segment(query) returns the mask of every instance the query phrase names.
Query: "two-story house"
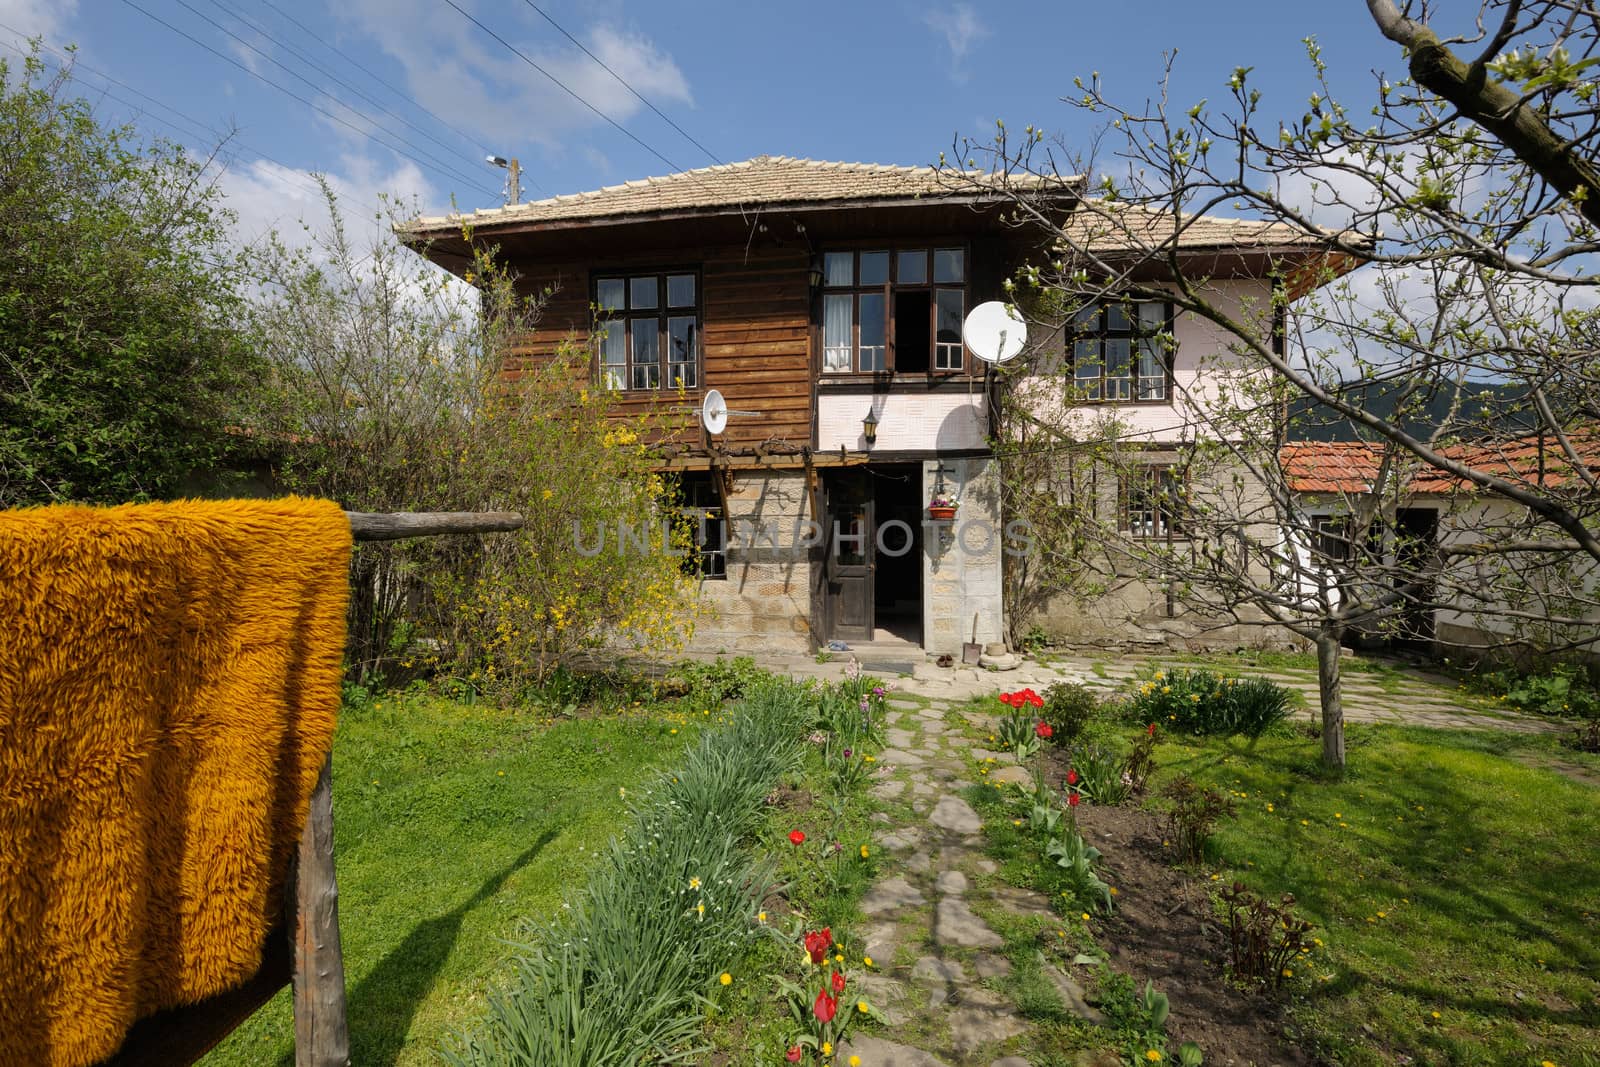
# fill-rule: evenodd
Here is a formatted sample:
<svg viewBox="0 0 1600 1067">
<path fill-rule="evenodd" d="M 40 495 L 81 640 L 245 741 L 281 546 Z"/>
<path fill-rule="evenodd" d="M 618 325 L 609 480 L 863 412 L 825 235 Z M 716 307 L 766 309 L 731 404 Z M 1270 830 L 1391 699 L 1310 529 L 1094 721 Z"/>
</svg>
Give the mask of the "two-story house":
<svg viewBox="0 0 1600 1067">
<path fill-rule="evenodd" d="M 414 221 L 401 235 L 419 251 L 458 273 L 472 265 L 468 241 L 488 243 L 531 290 L 553 287 L 538 330 L 507 353 L 507 372 L 547 356 L 568 338 L 590 347 L 594 384 L 618 391 L 623 412 L 652 407 L 678 420 L 664 465 L 681 476 L 686 499 L 722 520 L 701 558 L 702 592 L 717 610 L 695 642 L 709 649 L 808 651 L 830 642 L 902 641 L 934 653 L 959 652 L 963 641 L 995 642 L 1006 634 L 1002 590 L 1009 539 L 990 439 L 998 375 L 964 345 L 963 319 L 976 304 L 1004 298 L 1006 277 L 1048 250 L 1079 202 L 1081 182 L 1068 178 L 1034 186 L 1053 226 L 1029 228 L 1007 217 L 1011 195 L 976 178 L 953 183 L 934 169 L 765 157 L 532 202 Z M 1170 309 L 1113 305 L 1081 317 L 1074 335 L 1035 338 L 1042 365 L 1072 376 L 1091 403 L 1126 406 L 1151 431 L 1150 444 L 1178 446 L 1189 427 L 1176 398 L 1193 391 L 1207 355 L 1224 342 L 1195 323 L 1175 323 L 1176 351 L 1159 351 L 1141 340 Z M 1209 221 L 1185 237 L 1185 254 L 1209 258 L 1242 299 L 1267 296 L 1276 249 L 1257 223 Z M 731 411 L 722 433 L 707 433 L 695 413 L 709 388 L 720 391 Z M 957 508 L 952 522 L 929 507 L 947 497 Z"/>
</svg>

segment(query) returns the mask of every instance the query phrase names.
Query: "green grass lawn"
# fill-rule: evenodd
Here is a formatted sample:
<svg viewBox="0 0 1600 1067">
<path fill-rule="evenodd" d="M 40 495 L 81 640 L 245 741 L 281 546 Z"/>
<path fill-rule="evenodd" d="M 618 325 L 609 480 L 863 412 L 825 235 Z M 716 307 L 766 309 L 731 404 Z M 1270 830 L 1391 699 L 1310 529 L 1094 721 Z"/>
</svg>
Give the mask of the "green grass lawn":
<svg viewBox="0 0 1600 1067">
<path fill-rule="evenodd" d="M 1157 750 L 1164 778 L 1177 770 L 1235 793 L 1239 817 L 1225 821 L 1211 842 L 1220 880 L 1235 878 L 1271 896 L 1291 891 L 1324 944 L 1290 982 L 1294 1017 L 1333 1061 L 1351 1065 L 1410 1063 L 1600 1065 L 1600 790 L 1538 765 L 1553 757 L 1593 774 L 1600 761 L 1556 750 L 1550 739 L 1389 727 L 1350 726 L 1348 776 L 1339 782 L 1324 781 L 1317 766 L 1319 743 L 1297 734 L 1265 737 L 1252 750 L 1246 742 L 1176 739 Z"/>
<path fill-rule="evenodd" d="M 596 851 L 616 832 L 625 804 L 618 790 L 634 788 L 680 756 L 700 717 L 665 708 L 634 708 L 590 718 L 542 720 L 530 712 L 473 707 L 430 698 L 385 698 L 343 711 L 334 746 L 334 803 L 341 931 L 346 969 L 352 1062 L 361 1065 L 434 1063 L 437 1047 L 483 1015 L 485 992 L 503 975 L 508 946 L 525 920 L 546 918 L 562 905 L 564 894 L 581 888 Z M 209 1066 L 292 1063 L 292 1016 L 286 990 L 202 1061 Z"/>
</svg>

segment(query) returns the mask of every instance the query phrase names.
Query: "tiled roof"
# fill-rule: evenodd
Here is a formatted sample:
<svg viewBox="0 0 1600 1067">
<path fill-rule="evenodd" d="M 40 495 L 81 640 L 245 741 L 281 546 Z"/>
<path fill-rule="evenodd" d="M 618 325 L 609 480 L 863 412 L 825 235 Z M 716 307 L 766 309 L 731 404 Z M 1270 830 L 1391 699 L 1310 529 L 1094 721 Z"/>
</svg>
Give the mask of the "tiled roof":
<svg viewBox="0 0 1600 1067">
<path fill-rule="evenodd" d="M 981 195 L 987 178 L 977 178 L 979 188 L 972 188 L 969 174 L 957 178 L 936 168 L 824 161 L 780 156 L 762 156 L 742 162 L 708 167 L 660 177 L 651 177 L 590 191 L 456 215 L 419 218 L 403 227 L 407 232 L 420 233 L 458 229 L 464 224 L 473 226 L 612 218 L 682 211 L 691 212 L 849 201 L 955 198 Z M 1074 194 L 1082 181 L 1076 177 L 1047 180 L 1009 176 L 1009 184 L 1052 185 Z"/>
<path fill-rule="evenodd" d="M 1067 221 L 1063 235 L 1074 244 L 1094 250 L 1138 248 L 1154 248 L 1170 240 L 1176 225 L 1179 247 L 1191 249 L 1217 249 L 1279 248 L 1300 245 L 1321 246 L 1338 231 L 1320 228 L 1312 232 L 1280 222 L 1225 217 L 1156 210 L 1148 206 L 1085 197 Z"/>
<path fill-rule="evenodd" d="M 1290 491 L 1310 493 L 1368 493 L 1384 452 L 1384 445 L 1366 442 L 1303 442 L 1286 445 L 1278 452 Z M 1515 483 L 1552 488 L 1566 486 L 1575 474 L 1566 458 L 1558 441 L 1533 436 L 1492 444 L 1457 444 L 1437 449 L 1442 456 Z M 1468 488 L 1468 483 L 1439 468 L 1424 466 L 1414 472 L 1408 488 L 1413 493 L 1440 494 Z M 1580 433 L 1570 437 L 1577 452 L 1595 474 L 1600 475 L 1600 432 Z"/>
</svg>

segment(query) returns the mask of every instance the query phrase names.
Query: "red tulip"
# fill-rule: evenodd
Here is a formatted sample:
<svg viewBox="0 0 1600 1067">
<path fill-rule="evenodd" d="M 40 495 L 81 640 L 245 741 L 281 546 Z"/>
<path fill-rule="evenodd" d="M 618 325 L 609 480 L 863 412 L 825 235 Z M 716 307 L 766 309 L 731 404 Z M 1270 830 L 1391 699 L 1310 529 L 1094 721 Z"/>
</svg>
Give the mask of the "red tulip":
<svg viewBox="0 0 1600 1067">
<path fill-rule="evenodd" d="M 1075 791 L 1069 794 L 1068 802 L 1070 807 L 1077 807 L 1080 803 L 1080 795 Z"/>
<path fill-rule="evenodd" d="M 1053 733 L 1052 727 L 1048 723 L 1041 722 L 1036 725 L 1036 735 L 1042 739 L 1047 739 L 1051 737 Z"/>
<path fill-rule="evenodd" d="M 784 1058 L 791 1063 L 796 1063 L 800 1062 L 802 1055 L 802 1050 L 800 1046 L 794 1046 L 787 1050 Z"/>
<path fill-rule="evenodd" d="M 819 932 L 809 932 L 805 934 L 804 944 L 813 965 L 822 963 L 828 950 L 832 943 L 831 928 L 825 928 Z"/>
<path fill-rule="evenodd" d="M 831 980 L 831 986 L 833 991 L 836 995 L 843 993 L 846 985 L 846 980 L 843 974 L 837 971 L 833 973 Z"/>
<path fill-rule="evenodd" d="M 803 844 L 806 839 L 806 835 L 801 831 L 797 829 L 789 833 L 788 837 L 792 844 L 796 846 Z"/>
<path fill-rule="evenodd" d="M 1015 707 L 1017 706 L 1013 694 L 1005 693 L 1000 694 L 998 699 L 1005 705 Z"/>
<path fill-rule="evenodd" d="M 1069 769 L 1066 779 L 1068 784 L 1075 786 L 1079 780 L 1079 776 L 1074 768 L 1069 768 Z"/>
<path fill-rule="evenodd" d="M 837 998 L 828 995 L 827 989 L 822 989 L 813 1003 L 813 1011 L 818 1020 L 825 1024 L 832 1021 L 837 1011 Z"/>
<path fill-rule="evenodd" d="M 1154 737 L 1156 730 L 1156 723 L 1150 723 L 1147 728 L 1147 736 Z"/>
<path fill-rule="evenodd" d="M 1035 707 L 1042 707 L 1044 703 L 1043 699 L 1035 692 L 1030 688 L 1026 688 L 1021 694 L 1028 703 Z"/>
</svg>

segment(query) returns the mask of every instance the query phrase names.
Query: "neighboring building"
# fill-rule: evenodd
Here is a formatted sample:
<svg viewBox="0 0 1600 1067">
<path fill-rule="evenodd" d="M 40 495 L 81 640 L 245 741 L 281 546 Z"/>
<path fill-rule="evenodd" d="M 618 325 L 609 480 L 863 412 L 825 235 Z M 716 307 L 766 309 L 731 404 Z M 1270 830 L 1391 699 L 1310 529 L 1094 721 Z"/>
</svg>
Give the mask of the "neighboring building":
<svg viewBox="0 0 1600 1067">
<path fill-rule="evenodd" d="M 510 378 L 569 338 L 592 348 L 594 383 L 620 391 L 623 411 L 657 410 L 677 420 L 664 465 L 682 476 L 686 498 L 722 519 L 730 537 L 702 553 L 703 593 L 718 617 L 700 628 L 695 644 L 710 649 L 807 651 L 835 640 L 901 639 L 933 653 L 958 653 L 963 642 L 1004 640 L 1005 523 L 990 435 L 1001 377 L 965 348 L 960 328 L 971 307 L 1005 296 L 1004 281 L 1021 266 L 1048 254 L 1055 231 L 1005 218 L 1013 200 L 1004 189 L 967 174 L 958 183 L 932 169 L 766 157 L 533 202 L 413 222 L 402 235 L 430 259 L 463 274 L 472 264 L 469 241 L 492 245 L 531 292 L 554 287 L 538 330 L 511 349 L 504 368 Z M 1095 309 L 1074 331 L 1034 338 L 1034 365 L 1071 377 L 1101 407 L 1115 407 L 1137 426 L 1151 450 L 1152 476 L 1193 438 L 1194 422 L 1175 397 L 1205 395 L 1204 369 L 1227 345 L 1218 331 L 1154 305 Z M 1307 256 L 1286 228 L 1233 220 L 1189 219 L 1179 245 L 1242 304 L 1268 304 L 1271 282 Z M 1074 220 L 1082 183 L 1072 179 L 1027 183 L 1053 227 Z M 706 434 L 693 411 L 714 387 L 733 411 L 722 434 Z M 929 505 L 941 491 L 959 502 L 954 527 L 930 521 Z M 1167 536 L 1154 512 L 1130 520 L 1129 536 Z M 1143 340 L 1159 325 L 1177 337 L 1176 352 L 1158 351 Z M 812 523 L 827 535 L 807 546 Z M 1152 234 L 1172 224 L 1152 216 Z"/>
<path fill-rule="evenodd" d="M 1514 656 L 1554 648 L 1600 655 L 1599 568 L 1582 552 L 1450 554 L 1451 548 L 1527 542 L 1527 509 L 1506 499 L 1483 492 L 1446 471 L 1410 462 L 1399 482 L 1404 487 L 1386 501 L 1369 550 L 1400 581 L 1416 576 L 1438 606 L 1408 608 L 1381 633 L 1367 639 L 1430 653 L 1440 649 Z M 1358 504 L 1370 503 L 1385 452 L 1383 445 L 1357 441 L 1296 442 L 1281 449 L 1280 460 L 1287 484 L 1309 524 L 1319 532 L 1318 552 L 1336 558 L 1349 558 L 1348 521 Z M 1448 457 L 1528 487 L 1560 488 L 1571 476 L 1571 469 L 1555 442 L 1532 435 L 1494 445 L 1466 443 L 1440 449 Z M 1574 440 L 1593 473 L 1600 476 L 1600 438 L 1591 437 Z M 1582 619 L 1577 625 L 1550 625 L 1541 619 Z M 1559 543 L 1559 539 L 1545 533 L 1540 539 Z"/>
</svg>

